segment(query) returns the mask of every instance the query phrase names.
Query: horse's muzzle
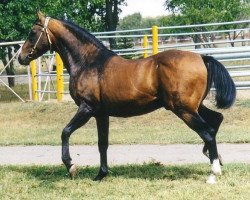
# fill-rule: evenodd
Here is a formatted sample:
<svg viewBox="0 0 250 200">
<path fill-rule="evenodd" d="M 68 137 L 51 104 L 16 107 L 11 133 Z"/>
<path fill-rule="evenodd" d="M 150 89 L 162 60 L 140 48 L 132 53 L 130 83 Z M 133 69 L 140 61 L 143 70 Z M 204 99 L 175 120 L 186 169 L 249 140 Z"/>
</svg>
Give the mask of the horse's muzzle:
<svg viewBox="0 0 250 200">
<path fill-rule="evenodd" d="M 18 58 L 18 62 L 22 65 L 29 65 L 29 64 L 31 60 L 29 56 L 27 55 L 25 55 L 19 54 Z"/>
</svg>

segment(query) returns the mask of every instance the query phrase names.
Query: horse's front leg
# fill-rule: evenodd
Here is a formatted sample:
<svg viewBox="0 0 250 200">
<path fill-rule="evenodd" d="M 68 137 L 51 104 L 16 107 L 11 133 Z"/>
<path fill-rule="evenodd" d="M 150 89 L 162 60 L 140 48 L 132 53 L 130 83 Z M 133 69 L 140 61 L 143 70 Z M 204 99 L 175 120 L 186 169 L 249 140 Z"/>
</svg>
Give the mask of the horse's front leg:
<svg viewBox="0 0 250 200">
<path fill-rule="evenodd" d="M 71 159 L 69 151 L 69 140 L 70 136 L 74 131 L 82 126 L 90 119 L 93 114 L 93 109 L 85 103 L 82 103 L 79 107 L 77 112 L 75 115 L 66 127 L 63 129 L 61 137 L 62 143 L 62 160 L 65 165 L 70 175 L 72 179 L 75 175 L 76 173 L 76 167 L 75 165 L 71 163 Z"/>
<path fill-rule="evenodd" d="M 98 175 L 94 178 L 95 181 L 99 181 L 101 180 L 108 175 L 107 155 L 107 151 L 109 143 L 108 141 L 109 129 L 109 116 L 103 115 L 96 117 L 96 120 L 98 132 L 98 145 L 100 156 L 100 167 Z"/>
</svg>

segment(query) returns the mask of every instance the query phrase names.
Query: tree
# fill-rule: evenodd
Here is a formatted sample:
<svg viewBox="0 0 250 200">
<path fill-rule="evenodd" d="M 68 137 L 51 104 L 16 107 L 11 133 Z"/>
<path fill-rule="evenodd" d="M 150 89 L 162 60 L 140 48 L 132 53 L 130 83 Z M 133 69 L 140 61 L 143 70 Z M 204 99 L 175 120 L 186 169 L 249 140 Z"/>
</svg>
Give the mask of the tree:
<svg viewBox="0 0 250 200">
<path fill-rule="evenodd" d="M 198 23 L 217 22 L 226 21 L 230 21 L 242 19 L 247 17 L 249 13 L 248 8 L 249 10 L 249 6 L 250 0 L 209 0 L 205 1 L 201 0 L 166 0 L 165 6 L 167 10 L 169 10 L 173 15 L 178 16 L 182 16 L 182 19 L 187 23 L 193 24 Z"/>
<path fill-rule="evenodd" d="M 167 10 L 169 10 L 173 14 L 171 22 L 175 25 L 182 24 L 199 24 L 213 22 L 222 22 L 238 20 L 245 19 L 249 17 L 250 11 L 250 0 L 209 0 L 205 1 L 201 0 L 166 0 L 165 6 Z M 218 27 L 218 29 L 243 28 L 242 25 L 227 25 L 225 26 Z M 210 28 L 199 27 L 190 29 L 190 31 L 206 31 Z M 196 43 L 203 40 L 197 35 L 193 37 Z M 232 39 L 235 39 L 238 35 L 235 33 Z M 205 35 L 203 35 L 203 39 L 207 40 Z M 231 37 L 230 33 L 228 33 L 228 36 Z M 212 37 L 214 35 L 209 35 Z"/>
<path fill-rule="evenodd" d="M 0 42 L 2 42 L 22 40 L 26 38 L 31 26 L 36 18 L 36 11 L 41 10 L 45 13 L 50 16 L 54 16 L 64 18 L 66 17 L 71 20 L 84 27 L 90 31 L 100 31 L 104 30 L 104 24 L 100 17 L 98 16 L 99 10 L 103 8 L 104 4 L 104 0 L 80 0 L 76 1 L 72 0 L 31 0 L 2 0 L 0 3 Z M 0 47 L 0 58 L 6 66 L 8 61 L 12 56 L 13 48 L 10 47 Z M 14 75 L 14 67 L 12 62 L 6 69 L 6 73 L 9 75 Z M 10 87 L 14 86 L 14 78 L 10 78 L 8 79 Z M 15 51 L 18 47 L 14 47 Z"/>
<path fill-rule="evenodd" d="M 54 16 L 71 20 L 83 27 L 89 31 L 115 31 L 119 20 L 119 14 L 121 11 L 120 6 L 125 4 L 126 0 L 56 0 L 17 0 L 0 0 L 0 42 L 2 42 L 22 40 L 26 38 L 31 26 L 36 18 L 36 12 L 40 10 L 49 16 Z M 0 59 L 5 65 L 10 58 L 14 48 L 6 47 L 0 47 Z M 14 67 L 12 62 L 9 67 L 5 68 L 8 75 L 14 75 Z M 110 38 L 110 44 L 111 48 L 115 48 L 115 40 Z M 14 87 L 14 79 L 9 77 L 9 85 Z"/>
<path fill-rule="evenodd" d="M 118 28 L 122 30 L 131 29 L 135 29 L 142 28 L 143 26 L 143 19 L 141 14 L 139 13 L 135 13 L 130 15 L 124 17 L 124 18 L 119 21 L 119 23 Z"/>
<path fill-rule="evenodd" d="M 160 26 L 164 26 L 169 24 L 169 16 L 164 16 L 154 17 L 156 18 L 149 17 L 143 18 L 141 14 L 139 13 L 140 12 L 125 16 L 124 18 L 119 21 L 118 29 L 123 30 L 136 29 L 145 28 L 149 28 L 155 25 Z"/>
<path fill-rule="evenodd" d="M 105 4 L 104 0 L 59 0 L 58 7 L 57 12 L 56 10 L 57 16 L 56 14 L 57 17 L 59 13 L 64 16 L 60 17 L 66 18 L 73 21 L 80 26 L 91 32 L 93 31 L 97 32 L 98 31 L 104 31 L 105 29 L 105 22 L 103 19 L 103 15 L 104 11 L 103 8 Z"/>
<path fill-rule="evenodd" d="M 121 11 L 122 10 L 118 7 L 125 4 L 126 0 L 105 0 L 105 14 L 104 19 L 105 23 L 105 27 L 107 31 L 115 31 L 117 27 L 119 20 L 119 14 Z M 109 39 L 110 47 L 115 49 L 116 45 L 115 39 L 111 38 Z"/>
</svg>

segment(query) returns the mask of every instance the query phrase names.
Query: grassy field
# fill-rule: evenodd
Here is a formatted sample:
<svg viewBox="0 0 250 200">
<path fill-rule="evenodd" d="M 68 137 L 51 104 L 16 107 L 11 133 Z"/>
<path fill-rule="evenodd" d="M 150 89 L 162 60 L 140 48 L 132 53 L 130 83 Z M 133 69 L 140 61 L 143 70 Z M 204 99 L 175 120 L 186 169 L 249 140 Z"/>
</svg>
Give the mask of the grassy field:
<svg viewBox="0 0 250 200">
<path fill-rule="evenodd" d="M 31 166 L 27 167 L 13 166 L 4 166 L 0 167 L 0 199 L 56 199 L 60 200 L 73 199 L 86 199 L 90 200 L 105 199 L 115 200 L 120 199 L 131 199 L 135 200 L 148 199 L 195 200 L 245 200 L 249 198 L 250 194 L 250 165 L 238 164 L 230 164 L 223 167 L 223 174 L 219 179 L 217 185 L 209 185 L 204 182 L 209 173 L 208 166 L 203 164 L 195 165 L 169 166 L 165 166 L 155 163 L 148 163 L 150 164 L 138 165 L 115 166 L 111 168 L 111 174 L 101 182 L 95 182 L 91 180 L 99 169 L 95 167 L 89 167 L 81 168 L 77 176 L 74 180 L 70 180 L 67 176 L 64 167 L 60 166 Z"/>
<path fill-rule="evenodd" d="M 1 103 L 6 102 L 4 103 L 16 102 L 20 100 L 6 87 L 2 85 L 0 87 L 0 101 Z M 29 99 L 29 95 L 28 90 L 29 92 L 28 85 L 26 84 L 16 84 L 15 87 L 12 88 L 19 96 L 25 100 Z"/>
<path fill-rule="evenodd" d="M 62 130 L 76 112 L 77 108 L 73 102 L 55 103 L 31 103 L 33 102 L 23 103 L 16 102 L 14 103 L 0 103 L 0 145 L 37 145 L 41 144 L 56 145 L 61 145 L 60 135 Z M 179 119 L 170 112 L 160 109 L 152 113 L 146 115 L 124 119 L 125 118 L 111 118 L 110 127 L 110 144 L 161 144 L 184 143 L 202 143 L 201 139 Z M 222 110 L 225 118 L 217 137 L 219 142 L 236 143 L 250 143 L 250 100 L 242 100 L 235 103 L 235 106 L 227 110 Z M 75 132 L 71 137 L 71 144 L 97 144 L 97 138 L 95 120 L 91 119 L 86 125 Z"/>
</svg>

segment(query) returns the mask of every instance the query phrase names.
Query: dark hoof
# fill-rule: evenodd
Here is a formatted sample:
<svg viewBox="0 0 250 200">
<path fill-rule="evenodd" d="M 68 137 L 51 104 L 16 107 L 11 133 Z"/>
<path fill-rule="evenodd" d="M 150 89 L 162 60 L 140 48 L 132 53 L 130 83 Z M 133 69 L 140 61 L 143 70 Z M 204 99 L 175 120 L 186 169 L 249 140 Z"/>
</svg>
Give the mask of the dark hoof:
<svg viewBox="0 0 250 200">
<path fill-rule="evenodd" d="M 73 178 L 75 177 L 77 173 L 77 169 L 76 165 L 73 164 L 73 166 L 72 164 L 69 170 L 69 174 L 71 179 L 75 179 Z"/>
<path fill-rule="evenodd" d="M 94 181 L 100 181 L 108 175 L 108 172 L 99 172 L 97 176 L 92 180 Z"/>
</svg>

